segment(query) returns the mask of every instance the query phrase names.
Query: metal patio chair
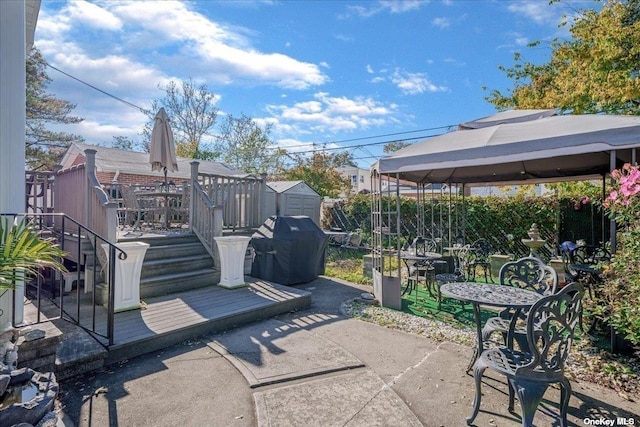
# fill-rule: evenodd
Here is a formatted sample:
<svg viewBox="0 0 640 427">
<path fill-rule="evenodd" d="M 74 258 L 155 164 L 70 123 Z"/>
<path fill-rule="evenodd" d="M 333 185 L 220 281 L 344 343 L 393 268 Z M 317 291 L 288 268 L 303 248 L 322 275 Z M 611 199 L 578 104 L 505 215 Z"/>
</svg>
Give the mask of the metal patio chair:
<svg viewBox="0 0 640 427">
<path fill-rule="evenodd" d="M 504 285 L 513 286 L 533 291 L 542 295 L 550 295 L 555 293 L 558 280 L 556 271 L 552 268 L 546 265 L 540 260 L 534 257 L 525 257 L 518 260 L 506 263 L 502 267 L 500 271 L 500 284 Z M 518 319 L 513 319 L 514 311 L 506 309 L 500 312 L 497 316 L 489 318 L 486 322 L 482 330 L 483 342 L 488 343 L 492 334 L 496 332 L 502 334 L 502 340 L 501 345 L 506 345 L 507 333 L 508 332 L 512 321 L 519 322 L 514 329 L 514 339 L 518 344 L 521 349 L 526 349 L 527 344 L 526 337 L 526 328 L 521 324 L 527 317 L 527 311 L 521 311 Z"/>
<path fill-rule="evenodd" d="M 474 365 L 475 395 L 472 414 L 466 420 L 468 425 L 472 424 L 480 409 L 482 376 L 487 367 L 506 376 L 509 384 L 509 411 L 513 412 L 514 402 L 514 394 L 517 393 L 522 412 L 522 427 L 532 427 L 536 410 L 550 384 L 560 384 L 561 392 L 559 412 L 560 427 L 567 427 L 567 409 L 571 394 L 571 384 L 564 375 L 565 362 L 569 354 L 582 309 L 583 286 L 579 283 L 575 282 L 568 285 L 557 293 L 543 297 L 530 308 L 526 326 L 529 351 L 525 352 L 506 347 L 492 348 L 484 350 Z"/>
<path fill-rule="evenodd" d="M 481 268 L 484 275 L 485 281 L 487 284 L 490 278 L 492 284 L 494 281 L 492 275 L 490 262 L 489 258 L 491 247 L 488 240 L 484 239 L 477 239 L 471 246 L 472 250 L 469 252 L 467 266 L 468 272 L 467 274 L 471 281 L 475 281 L 476 273 L 476 269 Z"/>
</svg>

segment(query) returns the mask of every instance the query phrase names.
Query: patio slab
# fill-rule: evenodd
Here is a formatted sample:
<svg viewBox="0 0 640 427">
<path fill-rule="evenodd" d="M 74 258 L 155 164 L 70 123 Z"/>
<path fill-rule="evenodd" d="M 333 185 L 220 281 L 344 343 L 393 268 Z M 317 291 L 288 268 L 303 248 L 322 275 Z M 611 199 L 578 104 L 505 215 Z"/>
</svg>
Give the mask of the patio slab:
<svg viewBox="0 0 640 427">
<path fill-rule="evenodd" d="M 365 366 L 360 360 L 343 348 L 315 334 L 311 333 L 292 323 L 286 323 L 272 319 L 229 332 L 210 336 L 206 341 L 208 346 L 230 361 L 242 374 L 252 388 L 302 378 Z"/>
<path fill-rule="evenodd" d="M 396 426 L 410 427 L 423 425 L 407 406 L 386 383 L 370 370 L 360 371 L 278 388 L 254 394 L 258 425 L 260 427 L 275 426 L 302 426 L 311 427 L 342 426 L 347 427 Z"/>
</svg>

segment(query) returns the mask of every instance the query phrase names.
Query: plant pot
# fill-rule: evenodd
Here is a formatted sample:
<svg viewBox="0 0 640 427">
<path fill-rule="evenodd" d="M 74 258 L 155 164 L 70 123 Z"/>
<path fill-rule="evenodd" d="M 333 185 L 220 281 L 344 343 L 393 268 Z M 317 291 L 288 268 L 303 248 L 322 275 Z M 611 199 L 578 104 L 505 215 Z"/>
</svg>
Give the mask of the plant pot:
<svg viewBox="0 0 640 427">
<path fill-rule="evenodd" d="M 373 280 L 374 296 L 379 302 L 381 306 L 391 308 L 397 310 L 401 310 L 402 306 L 401 299 L 401 281 L 400 277 L 390 276 L 385 276 L 376 269 L 373 269 Z"/>
</svg>

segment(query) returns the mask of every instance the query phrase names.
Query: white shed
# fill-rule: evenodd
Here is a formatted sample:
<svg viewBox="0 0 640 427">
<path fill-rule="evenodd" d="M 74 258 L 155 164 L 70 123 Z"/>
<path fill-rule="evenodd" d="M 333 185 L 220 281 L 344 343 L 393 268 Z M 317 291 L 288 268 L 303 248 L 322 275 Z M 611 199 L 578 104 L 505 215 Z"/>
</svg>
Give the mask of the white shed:
<svg viewBox="0 0 640 427">
<path fill-rule="evenodd" d="M 282 216 L 304 215 L 310 217 L 320 227 L 320 214 L 321 198 L 319 194 L 303 181 L 276 181 L 267 183 L 267 213 Z"/>
</svg>

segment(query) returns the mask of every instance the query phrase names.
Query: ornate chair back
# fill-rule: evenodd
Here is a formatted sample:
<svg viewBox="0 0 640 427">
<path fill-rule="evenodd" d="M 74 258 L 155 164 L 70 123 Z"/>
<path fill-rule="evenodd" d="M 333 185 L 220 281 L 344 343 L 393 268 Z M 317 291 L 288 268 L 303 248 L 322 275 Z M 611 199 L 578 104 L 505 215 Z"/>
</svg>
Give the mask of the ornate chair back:
<svg viewBox="0 0 640 427">
<path fill-rule="evenodd" d="M 530 308 L 526 328 L 529 348 L 532 358 L 529 363 L 517 367 L 515 374 L 516 378 L 527 378 L 539 380 L 543 378 L 551 382 L 559 381 L 563 376 L 564 365 L 569 353 L 574 337 L 575 329 L 579 323 L 582 306 L 582 299 L 584 291 L 582 284 L 574 282 L 565 287 L 557 293 L 543 297 Z"/>
<path fill-rule="evenodd" d="M 553 273 L 546 270 L 546 266 L 540 259 L 533 257 L 525 257 L 515 261 L 507 262 L 501 267 L 499 275 L 500 280 L 500 284 L 519 287 L 524 289 L 531 290 L 540 294 L 545 295 L 555 292 L 555 283 L 552 287 L 545 278 L 548 275 L 552 275 L 551 281 L 553 281 Z M 557 274 L 554 281 L 557 283 Z"/>
</svg>

